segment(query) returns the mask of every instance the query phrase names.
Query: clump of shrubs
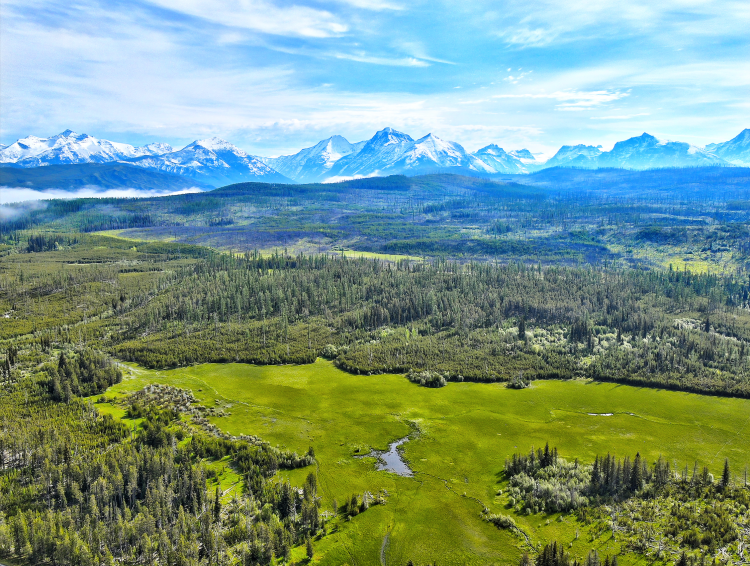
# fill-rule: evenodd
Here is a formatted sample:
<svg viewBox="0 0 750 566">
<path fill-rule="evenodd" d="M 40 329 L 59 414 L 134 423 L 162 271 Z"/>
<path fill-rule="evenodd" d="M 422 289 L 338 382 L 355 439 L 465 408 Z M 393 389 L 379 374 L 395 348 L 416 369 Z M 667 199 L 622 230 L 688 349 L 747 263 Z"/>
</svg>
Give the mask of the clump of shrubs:
<svg viewBox="0 0 750 566">
<path fill-rule="evenodd" d="M 435 388 L 444 387 L 447 383 L 449 375 L 441 372 L 435 372 L 427 370 L 416 372 L 412 369 L 407 375 L 407 377 L 411 382 L 416 383 L 422 386 Z"/>
<path fill-rule="evenodd" d="M 326 344 L 321 352 L 321 357 L 331 360 L 336 358 L 339 353 L 338 349 L 335 345 L 331 344 Z"/>
<path fill-rule="evenodd" d="M 483 518 L 487 521 L 499 528 L 510 530 L 515 530 L 517 527 L 516 523 L 512 517 L 506 515 L 500 514 L 488 514 Z"/>
<path fill-rule="evenodd" d="M 524 378 L 523 372 L 519 372 L 519 373 L 512 377 L 507 384 L 507 388 L 516 389 L 523 389 L 529 387 L 530 383 L 530 379 Z"/>
</svg>

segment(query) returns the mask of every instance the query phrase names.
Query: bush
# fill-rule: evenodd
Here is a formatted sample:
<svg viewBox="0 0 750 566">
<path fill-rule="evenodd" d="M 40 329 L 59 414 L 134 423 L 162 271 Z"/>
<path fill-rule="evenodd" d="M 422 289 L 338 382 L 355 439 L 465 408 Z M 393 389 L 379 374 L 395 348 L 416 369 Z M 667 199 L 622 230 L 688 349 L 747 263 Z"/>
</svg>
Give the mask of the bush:
<svg viewBox="0 0 750 566">
<path fill-rule="evenodd" d="M 411 382 L 416 383 L 422 386 L 436 388 L 444 387 L 447 383 L 447 379 L 445 374 L 438 372 L 426 371 L 416 372 L 412 370 L 407 375 L 407 377 Z"/>
</svg>

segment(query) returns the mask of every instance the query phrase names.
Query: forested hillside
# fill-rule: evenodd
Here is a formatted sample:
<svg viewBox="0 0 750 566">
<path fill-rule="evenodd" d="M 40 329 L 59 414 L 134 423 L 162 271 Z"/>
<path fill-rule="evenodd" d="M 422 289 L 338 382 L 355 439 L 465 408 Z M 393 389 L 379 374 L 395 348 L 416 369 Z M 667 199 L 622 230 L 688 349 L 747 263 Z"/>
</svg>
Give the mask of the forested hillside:
<svg viewBox="0 0 750 566">
<path fill-rule="evenodd" d="M 318 256 L 234 256 L 181 245 L 151 244 L 129 248 L 124 240 L 80 235 L 77 240 L 49 236 L 57 251 L 12 253 L 2 258 L 0 312 L 6 313 L 1 336 L 42 345 L 80 342 L 150 367 L 170 367 L 210 361 L 241 361 L 259 363 L 309 362 L 321 355 L 333 358 L 345 370 L 362 373 L 428 371 L 440 373 L 447 380 L 507 381 L 522 372 L 526 379 L 583 377 L 695 391 L 750 396 L 750 279 L 745 275 L 723 276 L 677 271 L 648 271 L 613 268 L 527 266 L 517 263 L 398 262 Z M 51 248 L 31 239 L 27 249 Z"/>
</svg>

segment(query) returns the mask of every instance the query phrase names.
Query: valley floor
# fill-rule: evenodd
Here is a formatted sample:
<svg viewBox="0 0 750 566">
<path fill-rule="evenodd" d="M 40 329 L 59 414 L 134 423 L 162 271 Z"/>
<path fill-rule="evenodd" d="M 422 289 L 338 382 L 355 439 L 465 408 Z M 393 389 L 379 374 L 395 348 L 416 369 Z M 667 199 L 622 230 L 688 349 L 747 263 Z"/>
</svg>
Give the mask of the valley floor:
<svg viewBox="0 0 750 566">
<path fill-rule="evenodd" d="M 592 547 L 603 555 L 620 552 L 623 538 L 594 524 L 580 523 L 573 514 L 517 514 L 509 504 L 503 470 L 505 457 L 550 443 L 565 459 L 591 462 L 596 455 L 634 456 L 637 451 L 650 463 L 663 456 L 677 468 L 706 465 L 718 478 L 726 458 L 738 473 L 749 461 L 750 401 L 585 381 L 535 381 L 529 389 L 511 390 L 500 384 L 451 383 L 440 389 L 421 388 L 398 375 L 357 376 L 340 371 L 329 362 L 320 360 L 308 365 L 258 366 L 239 364 L 209 364 L 165 371 L 148 370 L 132 365 L 125 366 L 125 380 L 107 390 L 107 396 L 127 394 L 155 382 L 191 390 L 200 403 L 225 414 L 209 420 L 231 435 L 252 434 L 303 454 L 311 445 L 316 453 L 322 510 L 331 512 L 354 494 L 385 494 L 387 501 L 348 521 L 335 520 L 333 532 L 315 543 L 315 561 L 321 564 L 405 564 L 409 559 L 418 564 L 514 564 L 528 546 L 557 540 L 582 561 Z M 373 449 L 386 450 L 392 441 L 410 435 L 401 452 L 415 474 L 413 478 L 376 470 L 376 459 L 364 456 Z M 480 517 L 486 506 L 493 513 L 512 514 L 524 535 L 498 529 Z M 281 472 L 279 476 L 302 486 L 310 468 Z M 116 403 L 97 403 L 99 410 L 123 417 L 125 411 Z M 621 563 L 641 563 L 643 559 L 628 553 L 620 556 Z"/>
</svg>

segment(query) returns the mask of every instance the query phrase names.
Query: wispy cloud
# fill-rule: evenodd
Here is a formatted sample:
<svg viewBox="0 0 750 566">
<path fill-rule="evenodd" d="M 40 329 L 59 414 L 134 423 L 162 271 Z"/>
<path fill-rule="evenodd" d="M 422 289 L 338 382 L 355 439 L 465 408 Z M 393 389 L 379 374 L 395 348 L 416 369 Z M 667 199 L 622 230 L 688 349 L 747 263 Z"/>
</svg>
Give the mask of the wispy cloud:
<svg viewBox="0 0 750 566">
<path fill-rule="evenodd" d="M 376 11 L 387 10 L 401 11 L 405 9 L 405 6 L 399 3 L 394 2 L 390 2 L 386 0 L 336 0 L 340 3 L 347 4 L 359 8 Z"/>
<path fill-rule="evenodd" d="M 512 84 L 517 84 L 534 72 L 532 71 L 525 71 L 521 72 L 521 68 L 517 74 L 513 75 L 509 75 L 502 80 L 508 82 Z"/>
<path fill-rule="evenodd" d="M 571 111 L 588 110 L 619 99 L 628 96 L 627 92 L 602 90 L 598 91 L 560 91 L 549 93 L 497 94 L 492 98 L 518 98 L 541 99 L 551 99 L 561 102 L 555 107 L 560 110 Z"/>
<path fill-rule="evenodd" d="M 264 0 L 150 0 L 150 2 L 164 8 L 227 26 L 232 27 L 244 28 L 274 35 L 287 35 L 320 38 L 342 35 L 349 30 L 348 25 L 329 11 L 297 5 L 283 7 Z"/>
<path fill-rule="evenodd" d="M 593 116 L 589 118 L 592 120 L 628 120 L 636 117 L 645 116 L 650 116 L 650 113 L 642 112 L 644 113 L 638 113 L 622 115 L 598 116 Z"/>
<path fill-rule="evenodd" d="M 403 67 L 430 67 L 429 62 L 412 57 L 399 57 L 395 58 L 374 56 L 368 55 L 364 53 L 337 53 L 332 56 L 338 59 L 345 59 L 358 62 L 379 65 Z"/>
</svg>

